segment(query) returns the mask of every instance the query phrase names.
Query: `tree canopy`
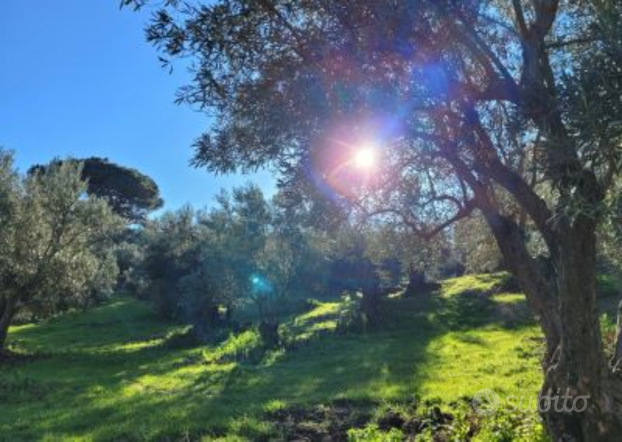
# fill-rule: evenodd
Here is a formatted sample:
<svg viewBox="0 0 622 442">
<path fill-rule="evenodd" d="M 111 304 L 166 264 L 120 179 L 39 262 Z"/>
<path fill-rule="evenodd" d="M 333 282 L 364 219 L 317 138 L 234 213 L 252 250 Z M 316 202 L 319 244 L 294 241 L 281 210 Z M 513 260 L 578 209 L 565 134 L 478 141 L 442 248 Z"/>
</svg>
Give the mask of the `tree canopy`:
<svg viewBox="0 0 622 442">
<path fill-rule="evenodd" d="M 104 158 L 91 157 L 86 159 L 54 160 L 51 165 L 68 162 L 82 164 L 82 179 L 87 182 L 87 190 L 90 195 L 104 198 L 115 212 L 119 215 L 134 223 L 143 223 L 149 213 L 162 207 L 163 201 L 160 196 L 159 188 L 153 179 L 137 170 L 113 163 Z M 30 168 L 30 173 L 47 170 L 50 166 L 37 165 Z"/>
<path fill-rule="evenodd" d="M 116 261 L 112 248 L 115 236 L 122 226 L 121 219 L 115 215 L 103 199 L 95 197 L 84 197 L 87 185 L 81 179 L 81 170 L 79 165 L 72 163 L 58 163 L 51 166 L 44 172 L 34 172 L 25 177 L 19 176 L 14 168 L 12 154 L 0 149 L 0 223 L 1 227 L 0 244 L 0 352 L 4 349 L 8 328 L 16 315 L 28 311 L 32 317 L 41 318 L 72 307 L 90 305 L 98 299 L 110 295 L 116 281 L 117 273 Z"/>
</svg>

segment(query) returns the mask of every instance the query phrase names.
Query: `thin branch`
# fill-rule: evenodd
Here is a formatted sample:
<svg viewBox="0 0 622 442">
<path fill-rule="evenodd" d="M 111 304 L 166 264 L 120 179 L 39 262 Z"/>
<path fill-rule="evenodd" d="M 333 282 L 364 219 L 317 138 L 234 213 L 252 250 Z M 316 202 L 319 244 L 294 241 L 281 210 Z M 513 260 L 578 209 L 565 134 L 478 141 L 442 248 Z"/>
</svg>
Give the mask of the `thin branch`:
<svg viewBox="0 0 622 442">
<path fill-rule="evenodd" d="M 601 39 L 594 37 L 583 37 L 579 38 L 565 40 L 560 40 L 547 43 L 543 46 L 547 49 L 558 49 L 574 45 L 579 45 L 592 43 L 597 41 L 601 41 Z"/>
<path fill-rule="evenodd" d="M 512 0 L 512 3 L 514 11 L 516 21 L 518 25 L 519 31 L 523 39 L 527 38 L 529 31 L 525 18 L 523 8 L 520 0 Z"/>
<path fill-rule="evenodd" d="M 361 224 L 376 216 L 385 215 L 394 215 L 400 217 L 403 223 L 411 229 L 415 235 L 424 240 L 429 241 L 446 229 L 460 220 L 470 216 L 476 207 L 473 201 L 469 201 L 466 205 L 462 207 L 451 217 L 439 224 L 428 230 L 423 230 L 412 220 L 402 212 L 396 209 L 388 208 L 379 209 L 371 212 L 367 211 L 363 208 L 361 208 L 364 212 L 364 218 Z"/>
<path fill-rule="evenodd" d="M 556 18 L 559 5 L 559 0 L 539 0 L 534 2 L 536 16 L 536 20 L 529 31 L 537 33 L 538 38 L 543 38 L 550 30 Z"/>
</svg>

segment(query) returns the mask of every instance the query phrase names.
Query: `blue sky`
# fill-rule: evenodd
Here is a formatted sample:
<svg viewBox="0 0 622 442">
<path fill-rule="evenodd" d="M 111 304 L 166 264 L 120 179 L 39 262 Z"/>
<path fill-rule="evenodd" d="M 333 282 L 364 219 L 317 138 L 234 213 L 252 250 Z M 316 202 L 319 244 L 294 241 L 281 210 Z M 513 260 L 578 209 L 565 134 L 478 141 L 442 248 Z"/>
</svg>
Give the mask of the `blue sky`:
<svg viewBox="0 0 622 442">
<path fill-rule="evenodd" d="M 272 192 L 273 181 L 267 172 L 246 176 L 213 176 L 202 170 L 194 170 L 187 164 L 192 154 L 191 143 L 208 125 L 207 117 L 188 108 L 173 104 L 176 88 L 187 81 L 187 73 L 180 67 L 171 75 L 159 65 L 155 49 L 145 42 L 143 29 L 149 17 L 148 11 L 135 13 L 127 9 L 119 10 L 119 0 L 0 0 L 0 145 L 15 151 L 18 167 L 23 171 L 32 164 L 46 162 L 55 157 L 101 156 L 124 165 L 135 167 L 153 177 L 158 183 L 168 208 L 174 209 L 188 202 L 198 207 L 210 204 L 221 187 L 229 188 L 253 180 L 268 192 Z"/>
</svg>

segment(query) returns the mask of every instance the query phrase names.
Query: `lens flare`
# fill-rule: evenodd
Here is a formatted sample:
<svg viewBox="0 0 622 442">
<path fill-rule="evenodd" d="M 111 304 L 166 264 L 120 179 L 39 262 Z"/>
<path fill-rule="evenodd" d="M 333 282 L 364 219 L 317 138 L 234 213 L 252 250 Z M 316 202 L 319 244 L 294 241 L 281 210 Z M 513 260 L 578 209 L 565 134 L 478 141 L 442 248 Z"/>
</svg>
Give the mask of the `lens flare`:
<svg viewBox="0 0 622 442">
<path fill-rule="evenodd" d="M 363 147 L 356 151 L 354 155 L 354 164 L 357 168 L 364 169 L 369 169 L 373 167 L 376 163 L 376 152 L 374 148 L 367 146 L 369 147 Z"/>
</svg>

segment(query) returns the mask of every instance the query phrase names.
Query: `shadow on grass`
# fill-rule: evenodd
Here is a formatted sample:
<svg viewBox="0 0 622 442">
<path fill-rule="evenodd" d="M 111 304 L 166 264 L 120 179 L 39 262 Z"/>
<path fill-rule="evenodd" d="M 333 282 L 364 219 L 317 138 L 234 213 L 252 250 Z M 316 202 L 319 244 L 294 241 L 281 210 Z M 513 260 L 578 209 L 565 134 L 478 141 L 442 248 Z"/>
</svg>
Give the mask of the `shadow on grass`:
<svg viewBox="0 0 622 442">
<path fill-rule="evenodd" d="M 11 328 L 9 336 L 9 343 L 21 345 L 31 351 L 52 352 L 78 352 L 96 350 L 100 348 L 161 337 L 174 330 L 180 328 L 179 324 L 167 323 L 156 317 L 148 305 L 125 298 L 117 298 L 107 305 L 85 312 L 76 311 L 53 318 L 40 324 L 30 324 Z"/>
<path fill-rule="evenodd" d="M 47 349 L 54 357 L 18 369 L 0 368 L 0 378 L 5 379 L 6 391 L 0 390 L 0 432 L 16 439 L 39 439 L 45 436 L 135 440 L 204 435 L 223 435 L 232 431 L 254 438 L 266 436 L 270 430 L 260 419 L 263 413 L 290 406 L 326 403 L 341 399 L 365 402 L 377 402 L 412 398 L 419 394 L 422 383 L 429 374 L 418 376 L 418 367 L 432 363 L 428 347 L 431 341 L 449 332 L 467 331 L 492 325 L 503 328 L 529 325 L 529 318 L 509 324 L 498 314 L 500 301 L 481 294 L 448 297 L 435 294 L 410 298 L 386 300 L 386 326 L 367 334 L 322 334 L 298 349 L 257 365 L 239 363 L 203 364 L 199 362 L 201 349 L 169 349 L 163 344 L 180 326 L 160 324 L 145 306 L 135 301 L 120 301 L 93 312 L 61 318 L 45 326 L 18 328 L 13 335 L 29 349 Z M 43 387 L 13 398 L 11 388 L 20 389 L 24 378 L 40 383 Z M 467 343 L 484 345 L 480 338 L 464 336 Z"/>
</svg>

